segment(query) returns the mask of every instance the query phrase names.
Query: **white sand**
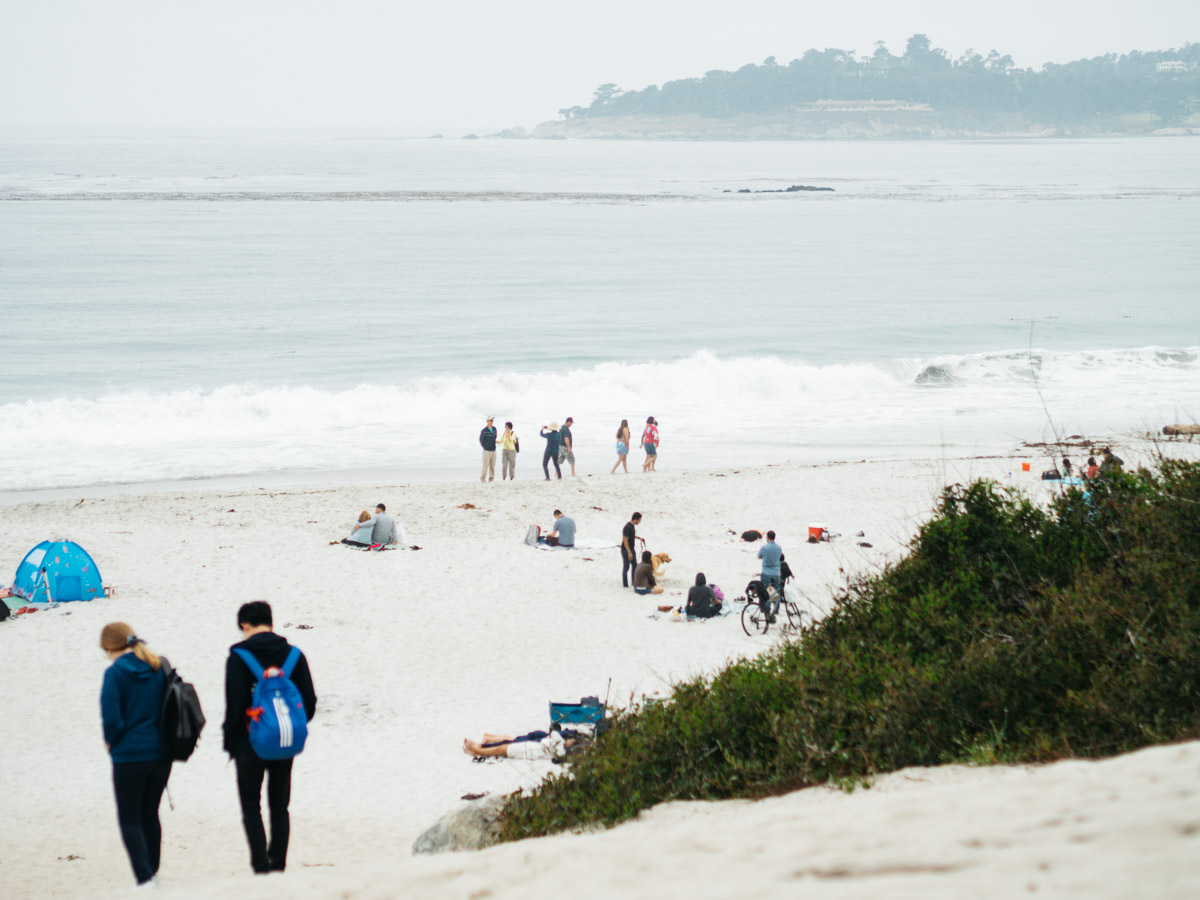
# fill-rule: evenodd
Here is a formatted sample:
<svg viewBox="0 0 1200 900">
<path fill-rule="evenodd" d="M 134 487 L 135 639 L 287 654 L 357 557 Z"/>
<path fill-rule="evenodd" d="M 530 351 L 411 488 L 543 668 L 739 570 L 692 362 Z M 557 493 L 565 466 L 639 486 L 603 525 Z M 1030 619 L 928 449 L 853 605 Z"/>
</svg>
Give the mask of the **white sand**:
<svg viewBox="0 0 1200 900">
<path fill-rule="evenodd" d="M 193 896 L 267 891 L 251 880 L 231 766 L 220 749 L 223 666 L 240 602 L 264 598 L 274 605 L 279 630 L 309 654 L 320 701 L 308 748 L 295 765 L 287 896 L 476 896 L 486 885 L 496 897 L 570 876 L 575 884 L 646 894 L 664 879 L 685 878 L 699 896 L 737 896 L 752 878 L 760 893 L 796 891 L 796 871 L 807 889 L 842 896 L 871 885 L 924 885 L 923 893 L 1044 888 L 1121 897 L 1117 872 L 1155 870 L 1158 885 L 1195 884 L 1198 841 L 1148 821 L 1186 823 L 1179 790 L 1196 788 L 1198 749 L 1163 750 L 1098 765 L 1071 764 L 1035 772 L 952 769 L 920 774 L 939 788 L 892 775 L 871 792 L 846 796 L 811 791 L 759 804 L 692 805 L 652 811 L 643 820 L 605 835 L 559 838 L 435 860 L 407 858 L 412 839 L 467 792 L 504 791 L 536 781 L 550 763 L 471 764 L 458 748 L 464 736 L 546 727 L 548 702 L 604 692 L 611 676 L 613 702 L 665 691 L 671 682 L 763 648 L 766 639 L 747 639 L 734 616 L 701 624 L 650 618 L 656 602 L 680 602 L 697 569 L 736 597 L 758 568 L 752 547 L 733 542 L 727 531 L 774 527 L 815 613 L 828 607 L 829 587 L 848 573 L 872 569 L 904 546 L 945 482 L 986 475 L 1022 484 L 1039 494 L 1050 489 L 1010 458 L 685 472 L 584 477 L 545 484 L 525 461 L 520 481 L 167 492 L 35 502 L 0 509 L 0 564 L 13 571 L 24 552 L 44 537 L 70 537 L 89 549 L 117 595 L 94 603 L 69 604 L 0 625 L 0 807 L 7 821 L 0 849 L 0 893 L 6 898 L 123 894 L 132 881 L 118 833 L 98 718 L 98 690 L 106 661 L 95 643 L 105 621 L 127 620 L 199 689 L 211 721 L 196 756 L 172 774 L 173 812 L 164 804 L 164 887 L 191 885 Z M 580 537 L 617 538 L 630 512 L 640 509 L 649 549 L 671 553 L 667 598 L 641 598 L 620 587 L 617 550 L 538 553 L 520 542 L 530 522 L 549 526 L 555 506 L 576 518 Z M 336 545 L 356 513 L 380 500 L 400 516 L 419 552 L 360 553 Z M 808 522 L 824 522 L 844 537 L 832 544 L 803 544 Z M 1163 765 L 1161 790 L 1147 787 L 1150 758 Z M 897 875 L 889 867 L 911 865 L 948 868 Z M 1081 802 L 1096 830 L 1073 819 Z"/>
</svg>

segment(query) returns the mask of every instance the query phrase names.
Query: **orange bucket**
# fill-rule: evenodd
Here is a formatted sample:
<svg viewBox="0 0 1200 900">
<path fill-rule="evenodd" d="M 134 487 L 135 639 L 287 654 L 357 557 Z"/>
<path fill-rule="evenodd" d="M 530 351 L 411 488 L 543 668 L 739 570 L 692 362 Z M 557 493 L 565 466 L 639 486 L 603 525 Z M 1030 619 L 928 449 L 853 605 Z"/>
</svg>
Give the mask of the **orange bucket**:
<svg viewBox="0 0 1200 900">
<path fill-rule="evenodd" d="M 1027 472 L 1031 470 L 1031 462 L 1021 462 L 1021 471 Z"/>
</svg>

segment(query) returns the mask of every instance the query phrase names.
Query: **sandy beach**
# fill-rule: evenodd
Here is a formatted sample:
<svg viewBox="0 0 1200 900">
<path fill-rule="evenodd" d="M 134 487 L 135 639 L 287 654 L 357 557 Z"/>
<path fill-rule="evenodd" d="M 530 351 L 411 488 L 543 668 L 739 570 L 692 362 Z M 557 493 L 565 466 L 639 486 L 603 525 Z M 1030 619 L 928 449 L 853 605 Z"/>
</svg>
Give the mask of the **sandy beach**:
<svg viewBox="0 0 1200 900">
<path fill-rule="evenodd" d="M 319 699 L 308 748 L 296 762 L 286 897 L 506 896 L 570 883 L 574 893 L 661 894 L 664 884 L 685 884 L 693 896 L 791 895 L 801 886 L 815 896 L 1007 896 L 1032 890 L 1053 895 L 1122 897 L 1152 887 L 1158 896 L 1195 896 L 1200 884 L 1193 794 L 1200 782 L 1200 746 L 1164 747 L 1101 763 L 1064 763 L 1038 769 L 939 769 L 896 773 L 853 795 L 818 788 L 758 803 L 674 804 L 605 834 L 551 838 L 450 858 L 408 858 L 413 839 L 467 793 L 505 792 L 535 783 L 552 764 L 510 761 L 475 765 L 459 750 L 463 737 L 547 727 L 547 702 L 609 692 L 612 704 L 666 692 L 673 681 L 762 649 L 776 637 L 748 638 L 734 616 L 693 624 L 656 613 L 654 601 L 680 603 L 698 570 L 735 598 L 757 572 L 756 547 L 734 539 L 747 528 L 775 529 L 794 572 L 803 607 L 818 618 L 829 608 L 831 586 L 894 559 L 931 510 L 942 484 L 987 476 L 1045 498 L 1056 488 L 1038 478 L 1050 462 L 1029 452 L 995 457 L 678 471 L 613 476 L 581 459 L 580 477 L 546 483 L 523 458 L 516 483 L 440 482 L 237 487 L 217 490 L 178 485 L 141 494 L 56 495 L 0 507 L 0 561 L 7 580 L 26 551 L 43 538 L 71 538 L 91 552 L 115 595 L 18 617 L 0 625 L 2 705 L 0 792 L 7 821 L 0 870 L 6 899 L 122 895 L 133 883 L 115 822 L 108 760 L 100 735 L 98 693 L 106 661 L 96 644 L 103 623 L 124 619 L 197 686 L 210 722 L 195 758 L 174 769 L 170 787 L 174 810 L 164 801 L 163 889 L 181 896 L 279 896 L 279 883 L 251 879 L 232 768 L 220 748 L 223 666 L 241 602 L 269 600 L 279 630 L 309 656 Z M 542 552 L 521 543 L 530 523 L 549 527 L 556 507 L 575 518 L 580 540 L 616 541 L 631 512 L 639 510 L 648 550 L 670 553 L 665 599 L 637 597 L 621 587 L 617 549 Z M 382 501 L 402 521 L 414 550 L 364 554 L 336 544 L 359 511 Z M 1130 465 L 1150 458 L 1156 447 L 1129 440 L 1115 446 Z M 803 543 L 812 521 L 842 536 L 830 543 Z M 1168 451 L 1196 458 L 1196 445 L 1177 442 Z"/>
</svg>

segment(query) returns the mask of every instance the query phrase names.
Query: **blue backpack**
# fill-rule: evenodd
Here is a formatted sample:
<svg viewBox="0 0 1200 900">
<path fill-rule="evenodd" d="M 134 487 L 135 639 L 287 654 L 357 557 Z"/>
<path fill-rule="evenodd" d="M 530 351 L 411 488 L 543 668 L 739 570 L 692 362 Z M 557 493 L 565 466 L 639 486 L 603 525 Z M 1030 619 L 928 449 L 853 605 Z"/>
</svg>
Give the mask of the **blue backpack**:
<svg viewBox="0 0 1200 900">
<path fill-rule="evenodd" d="M 256 682 L 252 695 L 251 706 L 247 711 L 250 746 L 256 755 L 263 760 L 291 759 L 302 751 L 307 737 L 307 717 L 303 699 L 290 677 L 301 656 L 299 648 L 293 646 L 281 670 L 272 668 L 264 678 L 264 670 L 253 654 L 246 650 L 234 648 L 234 652 L 245 662 Z"/>
</svg>

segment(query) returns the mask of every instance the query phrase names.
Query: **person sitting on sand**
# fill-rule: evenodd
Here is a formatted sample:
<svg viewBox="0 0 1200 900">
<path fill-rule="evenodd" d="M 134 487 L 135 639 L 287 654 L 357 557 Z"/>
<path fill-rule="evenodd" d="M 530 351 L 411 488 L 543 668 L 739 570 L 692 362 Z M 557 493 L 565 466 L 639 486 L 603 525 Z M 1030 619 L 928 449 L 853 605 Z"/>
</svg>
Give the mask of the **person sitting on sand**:
<svg viewBox="0 0 1200 900">
<path fill-rule="evenodd" d="M 573 548 L 575 541 L 576 525 L 573 519 L 563 514 L 561 510 L 556 509 L 553 513 L 555 521 L 554 530 L 547 535 L 547 542 L 565 548 Z M 548 538 L 554 538 L 553 542 Z"/>
<path fill-rule="evenodd" d="M 633 588 L 636 594 L 642 595 L 663 593 L 663 588 L 657 584 L 653 572 L 652 554 L 648 551 L 642 551 L 642 562 L 634 569 Z"/>
<path fill-rule="evenodd" d="M 371 520 L 371 514 L 365 510 L 360 513 L 349 537 L 342 539 L 341 544 L 364 548 L 371 545 L 372 528 L 368 524 Z"/>
<path fill-rule="evenodd" d="M 1087 467 L 1085 471 L 1085 476 L 1087 480 L 1093 480 L 1097 478 L 1100 472 L 1100 468 L 1095 458 L 1090 456 L 1087 461 Z"/>
<path fill-rule="evenodd" d="M 385 504 L 379 503 L 375 508 L 375 514 L 359 526 L 370 538 L 370 546 L 380 545 L 385 546 L 393 545 L 398 542 L 407 543 L 407 539 L 403 532 L 402 527 L 398 530 L 397 524 L 393 517 L 387 514 Z M 366 531 L 368 524 L 371 530 Z"/>
<path fill-rule="evenodd" d="M 1062 460 L 1062 468 L 1061 477 L 1065 479 L 1073 477 L 1073 467 L 1068 457 L 1064 457 Z"/>
<path fill-rule="evenodd" d="M 688 616 L 699 618 L 709 618 L 719 615 L 721 611 L 721 602 L 716 599 L 711 588 L 707 585 L 705 574 L 697 573 L 694 586 L 689 589 L 685 611 Z"/>
<path fill-rule="evenodd" d="M 1114 455 L 1109 447 L 1105 447 L 1102 451 L 1102 458 L 1099 467 L 1099 473 L 1106 474 L 1113 472 L 1121 473 L 1124 462 L 1121 458 Z"/>
<path fill-rule="evenodd" d="M 482 743 L 464 739 L 463 751 L 474 758 L 495 757 L 504 757 L 515 759 L 532 760 L 561 757 L 567 748 L 575 744 L 575 733 L 570 731 L 564 732 L 556 731 L 548 732 L 536 730 L 517 737 L 484 733 Z"/>
</svg>

